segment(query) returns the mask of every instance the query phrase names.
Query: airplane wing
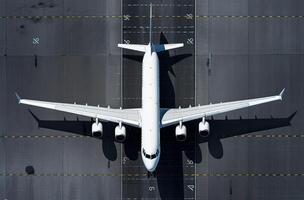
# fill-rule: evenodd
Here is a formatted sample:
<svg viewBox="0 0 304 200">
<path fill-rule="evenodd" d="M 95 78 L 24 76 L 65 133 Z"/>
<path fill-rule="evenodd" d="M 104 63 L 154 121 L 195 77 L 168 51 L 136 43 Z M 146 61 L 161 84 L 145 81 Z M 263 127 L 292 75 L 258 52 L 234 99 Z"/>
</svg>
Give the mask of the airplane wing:
<svg viewBox="0 0 304 200">
<path fill-rule="evenodd" d="M 253 106 L 270 102 L 278 100 L 282 100 L 282 96 L 284 92 L 284 88 L 279 95 L 272 96 L 252 99 L 236 101 L 229 102 L 223 103 L 212 104 L 200 106 L 185 108 L 181 108 L 169 109 L 164 113 L 161 121 L 162 127 L 168 126 L 179 122 L 180 121 L 185 122 L 201 118 L 206 117 L 239 109 Z"/>
<path fill-rule="evenodd" d="M 119 122 L 136 127 L 141 127 L 140 113 L 140 109 L 119 109 L 107 108 L 96 106 L 83 105 L 75 104 L 62 103 L 42 101 L 23 99 L 20 98 L 16 92 L 16 96 L 19 104 L 24 104 L 39 107 L 75 114 L 93 118 L 97 118 L 101 120 L 115 122 L 119 123 Z"/>
</svg>

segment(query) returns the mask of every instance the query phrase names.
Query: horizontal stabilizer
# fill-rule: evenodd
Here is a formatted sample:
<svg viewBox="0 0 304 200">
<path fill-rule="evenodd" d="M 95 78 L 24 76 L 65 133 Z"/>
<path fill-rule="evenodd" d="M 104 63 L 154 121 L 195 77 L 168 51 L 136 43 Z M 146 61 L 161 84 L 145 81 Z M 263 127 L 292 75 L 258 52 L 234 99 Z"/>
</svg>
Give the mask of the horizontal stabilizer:
<svg viewBox="0 0 304 200">
<path fill-rule="evenodd" d="M 136 44 L 118 44 L 118 47 L 131 50 L 143 52 L 147 51 L 146 50 L 146 46 L 148 45 Z"/>
<path fill-rule="evenodd" d="M 158 52 L 169 50 L 179 48 L 184 46 L 184 44 L 182 43 L 176 43 L 172 44 L 163 44 L 155 45 L 154 48 L 155 46 L 155 51 Z"/>
</svg>

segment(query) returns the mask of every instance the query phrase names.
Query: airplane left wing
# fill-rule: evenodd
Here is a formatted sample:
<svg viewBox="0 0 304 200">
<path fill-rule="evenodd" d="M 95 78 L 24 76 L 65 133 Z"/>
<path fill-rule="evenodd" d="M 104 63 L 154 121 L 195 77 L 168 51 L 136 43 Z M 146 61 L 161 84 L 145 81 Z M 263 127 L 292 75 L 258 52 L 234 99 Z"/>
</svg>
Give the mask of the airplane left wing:
<svg viewBox="0 0 304 200">
<path fill-rule="evenodd" d="M 117 123 L 122 122 L 122 123 L 136 127 L 141 127 L 140 113 L 140 109 L 119 109 L 107 108 L 96 106 L 83 105 L 75 104 L 62 103 L 42 101 L 23 99 L 20 98 L 16 92 L 16 96 L 19 104 L 24 104 L 39 107 L 55 110 L 80 115 L 93 118 L 97 118 L 101 120 L 115 122 Z"/>
<path fill-rule="evenodd" d="M 201 118 L 206 117 L 239 109 L 253 106 L 266 103 L 269 102 L 278 100 L 282 100 L 282 96 L 284 92 L 284 88 L 279 95 L 272 96 L 252 99 L 222 103 L 212 104 L 206 105 L 187 108 L 168 109 L 163 115 L 162 119 L 161 120 L 162 127 L 168 126 L 179 122 L 180 121 L 185 122 Z"/>
</svg>

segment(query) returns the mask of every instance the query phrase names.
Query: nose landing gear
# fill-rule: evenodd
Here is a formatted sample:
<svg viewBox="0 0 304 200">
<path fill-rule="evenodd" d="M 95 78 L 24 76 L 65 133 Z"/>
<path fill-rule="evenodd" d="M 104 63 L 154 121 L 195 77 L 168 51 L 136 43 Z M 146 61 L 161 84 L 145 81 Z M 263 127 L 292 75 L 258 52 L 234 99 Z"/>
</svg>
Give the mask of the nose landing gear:
<svg viewBox="0 0 304 200">
<path fill-rule="evenodd" d="M 148 171 L 147 172 L 147 177 L 149 178 L 153 176 L 155 179 L 156 177 L 157 173 L 156 175 L 156 170 L 152 172 Z"/>
</svg>

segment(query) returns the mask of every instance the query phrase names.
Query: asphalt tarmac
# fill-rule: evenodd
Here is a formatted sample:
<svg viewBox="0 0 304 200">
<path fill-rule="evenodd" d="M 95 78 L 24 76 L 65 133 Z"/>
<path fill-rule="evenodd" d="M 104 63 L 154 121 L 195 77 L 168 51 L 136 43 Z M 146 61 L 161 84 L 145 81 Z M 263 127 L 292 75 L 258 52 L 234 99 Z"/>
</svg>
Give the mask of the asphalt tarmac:
<svg viewBox="0 0 304 200">
<path fill-rule="evenodd" d="M 118 49 L 116 43 L 148 43 L 148 2 L 130 1 L 119 2 L 91 0 L 84 4 L 81 0 L 19 1 L 0 1 L 0 80 L 0 199 L 147 199 L 303 199 L 304 171 L 303 123 L 304 99 L 303 41 L 304 21 L 302 15 L 304 3 L 297 0 L 288 1 L 278 0 L 263 1 L 259 0 L 229 0 L 224 2 L 216 0 L 176 1 L 154 1 L 153 41 L 164 43 L 183 42 L 186 47 L 160 54 L 160 87 L 162 107 L 184 107 L 258 97 L 277 94 L 286 87 L 283 102 L 276 102 L 208 118 L 212 134 L 207 138 L 201 138 L 197 132 L 198 121 L 187 123 L 188 137 L 185 142 L 176 142 L 172 126 L 161 131 L 162 156 L 155 177 L 148 178 L 139 151 L 140 130 L 127 127 L 128 137 L 124 144 L 115 142 L 113 136 L 115 124 L 104 123 L 104 138 L 90 137 L 91 119 L 48 110 L 18 105 L 14 93 L 18 92 L 21 97 L 42 100 L 117 107 L 141 107 L 141 53 Z"/>
</svg>

